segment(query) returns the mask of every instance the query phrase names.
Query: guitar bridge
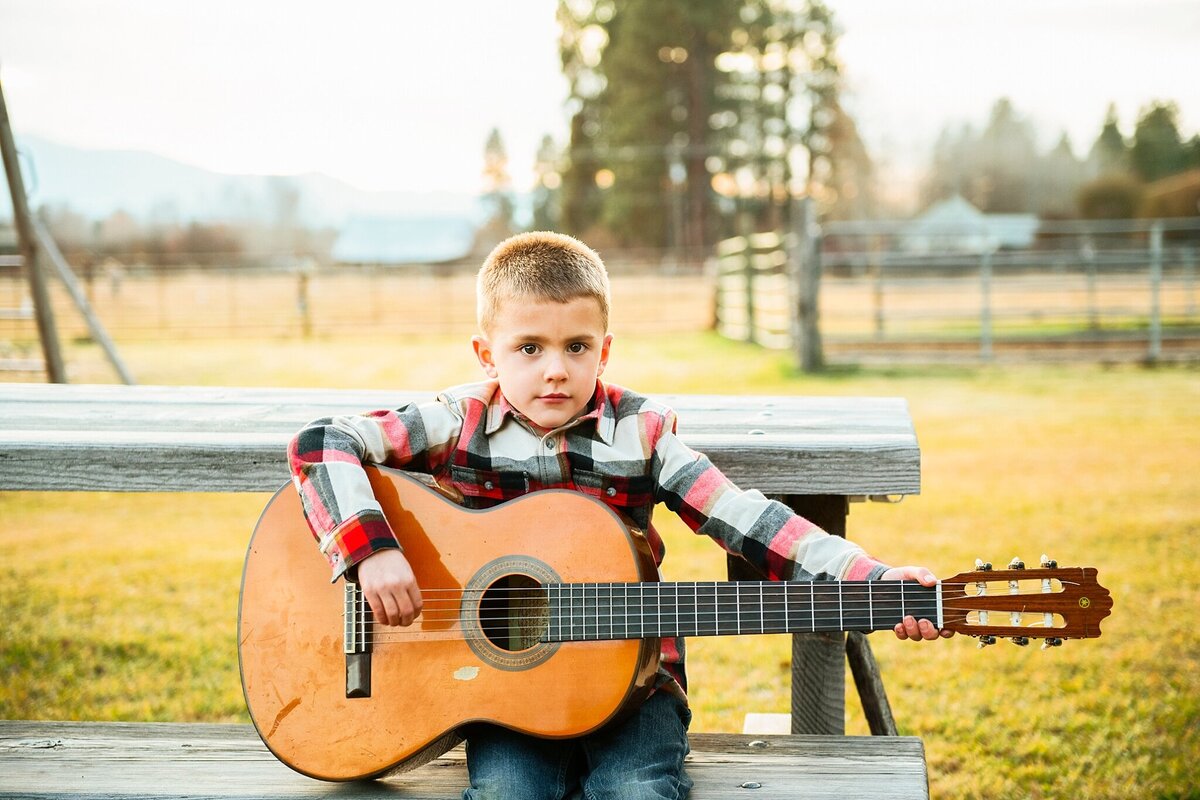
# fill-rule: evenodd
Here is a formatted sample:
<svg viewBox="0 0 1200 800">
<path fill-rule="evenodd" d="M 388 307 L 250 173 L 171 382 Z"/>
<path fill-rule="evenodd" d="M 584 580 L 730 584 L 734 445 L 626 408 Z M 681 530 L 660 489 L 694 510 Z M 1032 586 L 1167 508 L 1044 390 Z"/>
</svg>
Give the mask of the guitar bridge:
<svg viewBox="0 0 1200 800">
<path fill-rule="evenodd" d="M 346 691 L 346 698 L 364 698 L 371 696 L 371 671 L 370 612 L 361 589 L 355 581 L 344 580 L 344 640 Z"/>
</svg>

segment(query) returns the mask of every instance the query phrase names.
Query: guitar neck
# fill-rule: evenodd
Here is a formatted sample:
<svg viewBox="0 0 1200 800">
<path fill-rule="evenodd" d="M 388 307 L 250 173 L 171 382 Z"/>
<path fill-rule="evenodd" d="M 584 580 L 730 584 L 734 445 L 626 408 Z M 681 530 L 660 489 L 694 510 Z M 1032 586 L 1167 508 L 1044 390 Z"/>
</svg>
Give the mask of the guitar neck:
<svg viewBox="0 0 1200 800">
<path fill-rule="evenodd" d="M 913 581 L 861 582 L 739 582 L 583 583 L 546 585 L 549 613 L 546 642 L 698 636 L 841 631 L 873 631 L 893 628 L 906 614 L 940 623 L 940 585 L 925 587 Z"/>
</svg>

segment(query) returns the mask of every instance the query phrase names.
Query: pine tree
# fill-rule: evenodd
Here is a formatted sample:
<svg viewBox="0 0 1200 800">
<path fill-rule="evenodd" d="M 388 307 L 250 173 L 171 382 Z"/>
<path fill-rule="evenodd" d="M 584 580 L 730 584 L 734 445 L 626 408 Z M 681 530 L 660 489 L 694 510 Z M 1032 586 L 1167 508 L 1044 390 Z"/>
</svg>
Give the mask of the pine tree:
<svg viewBox="0 0 1200 800">
<path fill-rule="evenodd" d="M 483 178 L 484 189 L 483 196 L 489 217 L 488 224 L 500 228 L 513 229 L 514 202 L 512 191 L 512 181 L 508 171 L 508 159 L 501 135 L 497 128 L 492 128 L 485 144 Z"/>
<path fill-rule="evenodd" d="M 1187 147 L 1182 140 L 1178 127 L 1178 108 L 1175 103 L 1158 102 L 1143 110 L 1137 122 L 1130 151 L 1130 162 L 1135 172 L 1145 181 L 1149 182 L 1184 171 L 1189 165 L 1190 159 Z"/>
<path fill-rule="evenodd" d="M 536 154 L 534 167 L 535 179 L 532 202 L 532 229 L 537 230 L 558 230 L 560 226 L 560 211 L 559 202 L 561 191 L 560 152 L 551 135 L 544 135 L 541 141 Z"/>
<path fill-rule="evenodd" d="M 1124 171 L 1129 168 L 1129 151 L 1125 139 L 1119 128 L 1116 106 L 1110 103 L 1101 132 L 1093 144 L 1088 156 L 1088 171 L 1090 178 L 1106 174 Z"/>
</svg>

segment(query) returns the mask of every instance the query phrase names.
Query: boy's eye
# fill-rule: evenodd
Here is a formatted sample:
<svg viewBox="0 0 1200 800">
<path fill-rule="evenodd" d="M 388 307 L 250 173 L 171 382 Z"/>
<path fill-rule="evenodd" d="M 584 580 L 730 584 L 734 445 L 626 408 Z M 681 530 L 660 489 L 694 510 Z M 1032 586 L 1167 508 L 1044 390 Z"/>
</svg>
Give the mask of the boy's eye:
<svg viewBox="0 0 1200 800">
<path fill-rule="evenodd" d="M 538 351 L 538 346 L 533 344 L 526 344 L 520 347 L 520 351 L 527 355 L 536 355 Z"/>
<path fill-rule="evenodd" d="M 580 354 L 586 351 L 587 345 L 581 342 L 577 342 L 569 345 L 567 349 L 570 354 Z"/>
</svg>

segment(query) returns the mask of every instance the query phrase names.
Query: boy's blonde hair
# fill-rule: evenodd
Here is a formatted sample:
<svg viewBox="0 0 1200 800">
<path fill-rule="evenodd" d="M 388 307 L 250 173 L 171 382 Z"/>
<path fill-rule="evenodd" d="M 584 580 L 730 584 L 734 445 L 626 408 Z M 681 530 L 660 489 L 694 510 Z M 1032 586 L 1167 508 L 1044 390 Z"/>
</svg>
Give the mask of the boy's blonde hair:
<svg viewBox="0 0 1200 800">
<path fill-rule="evenodd" d="M 513 236 L 498 244 L 484 261 L 477 278 L 477 316 L 480 329 L 487 334 L 494 322 L 501 302 L 519 297 L 531 297 L 563 303 L 582 297 L 592 297 L 598 301 L 605 332 L 608 328 L 610 289 L 606 268 L 597 253 L 575 238 L 563 234 L 548 232 L 530 232 Z"/>
</svg>

